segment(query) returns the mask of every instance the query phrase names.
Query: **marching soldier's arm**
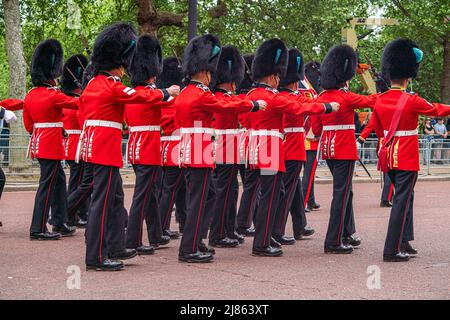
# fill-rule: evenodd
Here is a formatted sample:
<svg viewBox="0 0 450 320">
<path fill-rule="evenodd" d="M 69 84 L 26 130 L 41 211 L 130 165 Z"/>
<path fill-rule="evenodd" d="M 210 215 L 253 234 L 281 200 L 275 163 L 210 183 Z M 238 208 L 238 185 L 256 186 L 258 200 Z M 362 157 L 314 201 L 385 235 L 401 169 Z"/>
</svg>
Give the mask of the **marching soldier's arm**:
<svg viewBox="0 0 450 320">
<path fill-rule="evenodd" d="M 19 99 L 14 99 L 10 98 L 8 99 L 2 100 L 0 103 L 0 107 L 4 107 L 6 110 L 13 111 L 17 111 L 23 109 L 24 102 L 23 101 Z"/>
<path fill-rule="evenodd" d="M 78 107 L 79 99 L 65 94 L 58 90 L 54 92 L 54 96 L 52 100 L 54 104 L 55 107 L 62 109 L 71 109 L 75 110 L 79 108 Z"/>
<path fill-rule="evenodd" d="M 373 94 L 368 96 L 356 94 L 352 92 L 348 92 L 346 98 L 348 105 L 353 109 L 359 109 L 368 108 L 373 109 L 373 108 L 378 97 L 378 94 Z"/>
<path fill-rule="evenodd" d="M 212 112 L 222 113 L 230 110 L 238 110 L 245 113 L 248 112 L 254 112 L 259 110 L 259 103 L 255 101 L 249 100 L 244 100 L 240 99 L 238 100 L 230 99 L 230 101 L 219 100 L 210 90 L 202 92 L 204 93 L 199 97 L 197 105 L 199 107 Z"/>
<path fill-rule="evenodd" d="M 302 108 L 301 113 L 301 115 L 305 116 L 310 115 L 316 115 L 325 113 L 326 114 L 332 112 L 332 109 L 330 104 L 317 103 L 312 100 L 307 98 L 302 95 L 298 95 L 297 100 L 300 104 Z"/>
<path fill-rule="evenodd" d="M 439 117 L 445 117 L 449 115 L 450 115 L 450 105 L 448 105 L 437 103 L 431 103 L 422 98 L 417 95 L 415 95 L 411 98 L 413 99 L 412 104 L 412 110 L 418 114 Z"/>
<path fill-rule="evenodd" d="M 34 122 L 27 109 L 25 104 L 23 111 L 23 121 L 26 131 L 30 133 L 30 135 L 33 131 Z"/>
<path fill-rule="evenodd" d="M 152 107 L 155 107 L 157 103 L 166 101 L 171 97 L 166 89 L 152 89 L 144 87 L 139 89 L 136 89 L 128 87 L 119 82 L 113 83 L 111 88 L 113 97 L 116 103 L 123 104 L 140 104 L 147 103 L 152 105 Z"/>
<path fill-rule="evenodd" d="M 369 121 L 362 132 L 358 138 L 358 142 L 362 144 L 363 143 L 364 143 L 370 134 L 374 131 L 378 138 L 380 138 L 383 136 L 382 133 L 382 128 L 377 114 L 374 110 L 372 113 Z"/>
<path fill-rule="evenodd" d="M 333 110 L 331 104 L 327 103 L 301 103 L 297 100 L 293 100 L 281 95 L 277 94 L 268 104 L 267 110 L 271 110 L 277 113 L 286 113 L 296 115 L 302 115 L 305 110 L 322 110 L 318 113 L 329 113 Z"/>
</svg>

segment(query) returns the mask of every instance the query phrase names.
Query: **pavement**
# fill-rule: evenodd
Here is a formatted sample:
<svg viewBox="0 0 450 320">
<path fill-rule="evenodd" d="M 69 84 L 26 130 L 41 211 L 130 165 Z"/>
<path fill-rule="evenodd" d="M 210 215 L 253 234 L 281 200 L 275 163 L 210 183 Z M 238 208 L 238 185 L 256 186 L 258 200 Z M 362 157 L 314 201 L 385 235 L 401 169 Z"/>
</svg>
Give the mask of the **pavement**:
<svg viewBox="0 0 450 320">
<path fill-rule="evenodd" d="M 125 270 L 117 272 L 86 272 L 84 268 L 84 231 L 79 229 L 74 237 L 52 242 L 29 241 L 28 232 L 33 206 L 34 192 L 5 192 L 0 203 L 0 220 L 4 223 L 0 230 L 0 299 L 173 299 L 255 299 L 259 300 L 286 299 L 450 299 L 450 208 L 449 182 L 419 181 L 416 188 L 414 221 L 416 241 L 412 242 L 419 251 L 419 256 L 406 263 L 383 263 L 382 252 L 390 210 L 379 208 L 380 185 L 376 184 L 354 184 L 354 201 L 358 234 L 363 238 L 362 246 L 350 255 L 325 255 L 322 250 L 328 219 L 331 184 L 319 184 L 316 188 L 316 196 L 323 209 L 308 215 L 309 224 L 316 229 L 316 234 L 309 240 L 298 241 L 294 246 L 284 246 L 284 256 L 277 258 L 254 257 L 250 255 L 252 238 L 247 238 L 242 246 L 232 249 L 218 249 L 214 263 L 200 265 L 178 263 L 177 256 L 179 241 L 172 241 L 166 249 L 158 250 L 154 256 L 138 257 L 127 262 Z M 132 191 L 125 190 L 127 207 L 129 207 Z M 173 229 L 178 228 L 173 221 Z M 288 224 L 288 234 L 292 230 Z"/>
</svg>

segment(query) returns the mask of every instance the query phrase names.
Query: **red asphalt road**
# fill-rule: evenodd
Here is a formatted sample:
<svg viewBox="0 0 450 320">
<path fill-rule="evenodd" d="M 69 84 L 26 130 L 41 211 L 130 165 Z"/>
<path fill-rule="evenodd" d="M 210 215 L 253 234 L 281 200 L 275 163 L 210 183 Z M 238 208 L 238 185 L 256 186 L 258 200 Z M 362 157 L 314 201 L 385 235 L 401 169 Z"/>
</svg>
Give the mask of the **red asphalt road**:
<svg viewBox="0 0 450 320">
<path fill-rule="evenodd" d="M 328 220 L 331 185 L 317 185 L 317 198 L 322 205 L 322 210 L 308 215 L 310 225 L 316 229 L 316 234 L 309 240 L 305 240 L 284 248 L 284 256 L 279 258 L 252 257 L 250 253 L 252 238 L 247 238 L 244 245 L 233 249 L 217 249 L 215 263 L 199 265 L 178 263 L 177 258 L 178 240 L 171 242 L 168 249 L 158 250 L 154 256 L 138 257 L 128 262 L 124 271 L 116 272 L 86 272 L 84 268 L 84 244 L 83 231 L 78 231 L 75 237 L 53 242 L 28 241 L 28 232 L 33 206 L 34 192 L 6 193 L 0 203 L 0 217 L 4 225 L 0 230 L 0 299 L 450 299 L 450 209 L 449 182 L 419 182 L 416 188 L 414 221 L 416 234 L 414 245 L 419 249 L 419 256 L 406 263 L 382 263 L 382 252 L 390 210 L 378 208 L 380 189 L 379 184 L 354 184 L 354 201 L 358 234 L 363 238 L 362 246 L 351 255 L 323 255 L 323 242 Z M 70 275 L 66 269 L 73 265 L 81 267 L 81 289 L 68 289 L 67 280 Z M 381 269 L 380 289 L 367 289 L 368 267 L 376 265 Z M 126 190 L 126 201 L 129 208 L 132 190 Z"/>
</svg>

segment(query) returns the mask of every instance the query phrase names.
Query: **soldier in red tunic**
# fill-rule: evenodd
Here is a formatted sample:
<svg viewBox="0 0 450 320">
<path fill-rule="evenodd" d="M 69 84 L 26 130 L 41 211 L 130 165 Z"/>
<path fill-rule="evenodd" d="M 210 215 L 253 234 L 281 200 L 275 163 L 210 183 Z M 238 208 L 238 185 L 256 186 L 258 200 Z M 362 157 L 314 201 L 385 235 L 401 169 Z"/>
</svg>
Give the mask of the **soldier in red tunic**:
<svg viewBox="0 0 450 320">
<path fill-rule="evenodd" d="M 150 109 L 154 103 L 168 100 L 171 95 L 177 95 L 179 91 L 178 87 L 159 90 L 143 87 L 139 89 L 128 87 L 122 84 L 121 79 L 132 58 L 137 39 L 134 29 L 129 24 L 118 23 L 105 28 L 96 39 L 91 59 L 92 67 L 92 78 L 84 90 L 80 98 L 81 107 L 86 117 L 84 128 L 81 138 L 81 151 L 80 155 L 82 160 L 93 164 L 93 188 L 92 201 L 89 210 L 88 225 L 86 237 L 86 265 L 88 270 L 118 270 L 123 268 L 123 263 L 117 259 L 128 259 L 136 256 L 137 252 L 133 249 L 125 249 L 125 224 L 122 181 L 119 170 L 123 166 L 122 155 L 122 122 L 124 118 L 125 104 L 148 104 Z"/>
<path fill-rule="evenodd" d="M 214 247 L 235 247 L 240 243 L 244 243 L 244 236 L 240 235 L 236 233 L 236 219 L 238 195 L 239 187 L 237 178 L 239 166 L 239 140 L 240 136 L 239 123 L 239 110 L 223 113 L 215 113 L 213 125 L 216 134 L 215 149 L 216 167 L 213 176 L 214 183 L 216 191 L 215 201 L 213 207 L 213 216 L 209 238 L 209 244 Z M 241 99 L 240 97 L 234 95 L 237 85 L 243 80 L 245 69 L 245 63 L 238 49 L 233 46 L 224 46 L 221 52 L 216 73 L 214 75 L 214 91 L 215 95 L 218 99 L 226 102 Z"/>
<path fill-rule="evenodd" d="M 382 72 L 391 82 L 391 89 L 380 95 L 376 103 L 369 123 L 374 127 L 378 137 L 383 139 L 382 144 L 379 149 L 379 167 L 382 171 L 387 172 L 394 186 L 395 192 L 383 255 L 384 261 L 391 262 L 409 261 L 410 255 L 416 255 L 418 251 L 413 248 L 409 242 L 414 239 L 413 224 L 413 211 L 414 189 L 419 169 L 419 151 L 417 135 L 417 130 L 419 115 L 423 115 L 439 117 L 450 115 L 450 105 L 432 104 L 421 98 L 416 94 L 406 92 L 406 87 L 409 81 L 417 76 L 420 63 L 423 58 L 423 53 L 414 42 L 408 39 L 397 39 L 387 44 L 382 54 Z"/>
<path fill-rule="evenodd" d="M 64 142 L 66 162 L 69 164 L 70 170 L 68 189 L 68 195 L 74 192 L 81 184 L 85 165 L 83 162 L 76 163 L 76 153 L 82 128 L 78 120 L 78 110 L 68 109 L 63 109 L 63 123 L 66 136 Z M 81 85 L 83 74 L 88 62 L 85 56 L 81 55 L 74 55 L 67 59 L 63 69 L 61 80 L 61 89 L 66 95 L 78 98 L 81 93 Z M 87 215 L 89 199 L 84 199 L 77 208 L 77 210 L 71 210 L 68 205 L 68 224 L 72 226 L 85 227 L 87 223 Z"/>
<path fill-rule="evenodd" d="M 248 153 L 247 155 L 249 137 L 249 133 L 248 129 L 250 129 L 247 119 L 248 114 L 241 114 L 239 117 L 239 123 L 241 127 L 241 132 L 239 142 L 239 155 L 241 163 L 240 168 L 240 175 L 243 186 L 243 190 L 237 216 L 237 233 L 246 236 L 253 236 L 255 231 L 252 225 L 257 209 L 259 194 L 259 181 L 257 172 L 249 168 L 248 163 Z M 244 98 L 253 87 L 254 81 L 253 83 L 251 68 L 254 57 L 254 54 L 246 54 L 244 57 L 246 71 L 243 80 L 239 86 L 238 91 L 239 97 Z"/>
<path fill-rule="evenodd" d="M 29 149 L 29 153 L 32 159 L 38 159 L 41 171 L 39 185 L 36 195 L 32 221 L 30 229 L 30 240 L 53 240 L 58 239 L 62 236 L 72 236 L 75 232 L 75 228 L 67 226 L 67 200 L 66 177 L 60 162 L 65 158 L 63 139 L 63 125 L 62 120 L 63 108 L 72 109 L 78 109 L 78 103 L 76 98 L 67 96 L 56 87 L 56 79 L 62 74 L 63 58 L 63 50 L 61 45 L 58 41 L 52 39 L 41 42 L 37 47 L 33 55 L 31 67 L 31 75 L 34 88 L 30 90 L 25 99 L 24 104 L 23 119 L 26 130 L 32 134 Z M 48 232 L 47 224 L 50 207 L 52 207 L 53 232 Z"/>
<path fill-rule="evenodd" d="M 355 52 L 349 45 L 339 45 L 330 49 L 321 65 L 321 85 L 324 89 L 316 101 L 321 102 L 338 101 L 341 105 L 340 110 L 336 113 L 318 116 L 323 127 L 321 145 L 322 157 L 326 162 L 333 176 L 333 198 L 330 210 L 330 218 L 324 248 L 325 253 L 351 253 L 354 246 L 360 245 L 361 240 L 354 235 L 355 227 L 352 200 L 353 200 L 352 183 L 355 162 L 358 158 L 355 140 L 354 110 L 361 108 L 372 108 L 378 95 L 364 96 L 353 93 L 348 90 L 348 81 L 354 77 L 357 63 L 357 57 Z"/>
<path fill-rule="evenodd" d="M 176 205 L 176 216 L 179 223 L 180 232 L 182 232 L 184 227 L 186 212 L 186 185 L 184 175 L 184 169 L 179 166 L 179 144 L 180 138 L 179 125 L 176 116 L 175 108 L 162 108 L 161 127 L 162 131 L 161 142 L 161 155 L 163 168 L 162 179 L 160 190 L 160 199 L 159 204 L 160 216 L 164 235 L 168 236 L 172 239 L 178 239 L 180 235 L 179 231 L 174 231 L 170 229 L 173 206 Z M 162 74 L 157 79 L 157 86 L 160 88 L 168 87 L 172 85 L 182 86 L 182 80 L 181 65 L 179 59 L 175 57 L 164 58 Z"/>
<path fill-rule="evenodd" d="M 304 128 L 304 117 L 323 113 L 327 110 L 320 104 L 304 105 L 308 107 L 302 108 L 301 114 L 284 114 L 283 122 L 285 138 L 283 143 L 286 172 L 282 175 L 284 192 L 284 196 L 280 198 L 280 203 L 279 210 L 274 225 L 272 235 L 275 240 L 283 245 L 291 245 L 295 243 L 295 238 L 301 238 L 305 231 L 306 223 L 306 219 L 303 205 L 300 176 L 302 168 L 306 160 Z M 304 75 L 305 69 L 302 55 L 298 49 L 293 48 L 289 50 L 289 55 L 286 75 L 281 78 L 279 88 L 279 94 L 293 101 L 306 102 L 313 100 L 306 95 L 300 94 L 299 87 L 299 82 L 304 79 Z M 296 222 L 300 220 L 305 225 L 294 225 L 294 237 L 285 236 L 285 229 L 289 211 L 294 216 L 292 221 Z M 296 189 L 298 197 L 297 201 L 302 205 L 300 211 L 291 211 Z"/>
<path fill-rule="evenodd" d="M 283 253 L 280 244 L 272 239 L 273 227 L 279 204 L 282 187 L 282 175 L 286 171 L 284 157 L 283 141 L 284 137 L 283 130 L 283 114 L 290 114 L 300 116 L 305 108 L 310 110 L 320 108 L 324 111 L 331 112 L 333 104 L 304 104 L 301 99 L 291 99 L 278 93 L 277 89 L 281 77 L 285 76 L 288 60 L 288 53 L 285 45 L 280 39 L 271 39 L 263 43 L 256 52 L 252 67 L 252 74 L 257 86 L 247 94 L 247 99 L 262 99 L 268 101 L 267 110 L 257 112 L 247 116 L 250 125 L 249 160 L 250 167 L 258 174 L 261 187 L 260 199 L 255 221 L 255 233 L 253 245 L 253 255 L 264 256 L 279 256 Z"/>
<path fill-rule="evenodd" d="M 304 206 L 306 212 L 312 211 L 320 209 L 320 205 L 316 202 L 314 190 L 314 181 L 318 162 L 317 155 L 322 128 L 321 127 L 317 116 L 310 116 L 305 121 L 305 147 L 307 160 L 303 172 L 302 183 Z M 305 79 L 300 84 L 300 94 L 307 95 L 312 99 L 317 98 L 318 94 L 321 90 L 320 85 L 320 62 L 312 61 L 305 65 Z M 296 198 L 294 198 L 294 206 L 297 203 Z"/>
<path fill-rule="evenodd" d="M 7 99 L 0 102 L 0 132 L 1 134 L 5 122 L 7 124 L 17 121 L 17 118 L 13 111 L 19 110 L 23 108 L 23 101 L 16 99 Z M 4 172 L 0 166 L 0 201 L 2 196 L 3 190 L 6 182 L 6 178 Z M 2 226 L 2 222 L 0 220 L 0 227 Z"/>
<path fill-rule="evenodd" d="M 183 64 L 183 72 L 189 83 L 183 90 L 175 102 L 176 114 L 181 128 L 180 155 L 180 163 L 185 168 L 187 184 L 187 217 L 180 246 L 179 261 L 186 262 L 208 262 L 213 260 L 213 254 L 211 249 L 205 246 L 199 246 L 205 229 L 209 227 L 205 214 L 207 199 L 210 193 L 211 173 L 214 167 L 213 142 L 214 131 L 212 127 L 213 113 L 227 112 L 241 108 L 245 111 L 257 111 L 260 106 L 265 107 L 265 101 L 238 100 L 226 102 L 218 100 L 212 93 L 208 86 L 211 82 L 212 74 L 216 71 L 219 55 L 221 49 L 219 39 L 214 36 L 208 34 L 192 39 L 185 49 Z"/>
<path fill-rule="evenodd" d="M 158 187 L 157 183 L 161 165 L 161 155 L 159 151 L 161 147 L 161 126 L 161 107 L 173 107 L 173 100 L 169 102 L 159 102 L 151 104 L 146 103 L 138 104 L 127 104 L 125 109 L 126 119 L 130 134 L 127 146 L 127 155 L 128 163 L 132 164 L 136 177 L 134 193 L 128 221 L 126 247 L 130 249 L 136 249 L 138 253 L 144 255 L 153 254 L 155 249 L 170 242 L 170 237 L 163 235 L 158 206 Z M 155 82 L 157 76 L 162 72 L 162 49 L 157 39 L 150 36 L 141 36 L 138 41 L 135 54 L 128 70 L 130 74 L 132 83 L 136 90 L 146 88 L 157 90 Z M 147 230 L 150 246 L 143 245 L 142 240 L 144 218 L 147 225 Z"/>
</svg>

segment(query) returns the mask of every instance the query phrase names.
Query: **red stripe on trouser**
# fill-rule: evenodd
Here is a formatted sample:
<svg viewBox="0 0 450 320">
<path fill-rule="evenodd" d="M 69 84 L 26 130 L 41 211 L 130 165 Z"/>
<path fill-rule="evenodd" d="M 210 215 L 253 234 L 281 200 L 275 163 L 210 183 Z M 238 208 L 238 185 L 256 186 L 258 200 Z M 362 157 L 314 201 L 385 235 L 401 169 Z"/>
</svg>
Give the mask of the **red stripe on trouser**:
<svg viewBox="0 0 450 320">
<path fill-rule="evenodd" d="M 220 235 L 222 235 L 224 231 L 223 231 L 225 223 L 225 213 L 227 208 L 227 204 L 229 195 L 229 191 L 230 191 L 235 171 L 235 166 L 233 166 L 232 170 L 228 184 L 226 195 L 224 203 L 225 204 L 222 211 L 221 216 L 221 220 Z"/>
<path fill-rule="evenodd" d="M 340 245 L 344 219 L 345 218 L 345 214 L 347 207 L 347 196 L 351 178 L 351 173 L 352 165 L 350 165 L 349 170 L 345 191 L 343 199 L 343 203 L 342 208 L 341 217 L 338 235 L 337 240 L 337 245 Z"/>
<path fill-rule="evenodd" d="M 259 190 L 260 183 L 258 180 L 257 182 L 252 193 L 251 202 L 250 207 L 249 205 L 249 210 L 247 224 L 251 226 L 251 222 L 253 218 L 254 210 L 254 206 L 251 205 L 255 203 L 255 197 L 256 199 L 258 188 Z M 253 211 L 252 209 L 253 206 Z"/>
<path fill-rule="evenodd" d="M 102 263 L 103 261 L 102 252 L 102 248 L 104 233 L 104 226 L 106 210 L 108 199 L 110 189 L 112 173 L 112 168 L 110 168 L 110 171 L 108 181 L 108 185 L 105 197 L 103 209 L 102 214 L 101 224 L 100 237 L 99 256 L 99 262 Z"/>
<path fill-rule="evenodd" d="M 394 187 L 392 183 L 391 183 L 389 192 L 387 200 L 390 201 L 391 201 L 394 189 Z"/>
<path fill-rule="evenodd" d="M 48 211 L 47 213 L 48 202 L 52 187 L 54 179 L 55 178 L 59 163 L 57 162 L 53 173 L 52 176 L 48 190 L 46 198 L 46 202 L 45 202 L 43 218 L 42 222 L 41 227 L 42 232 L 45 232 L 45 229 L 47 218 Z"/>
<path fill-rule="evenodd" d="M 294 181 L 291 186 L 291 188 L 288 193 L 287 197 L 285 197 L 284 205 L 282 208 L 284 209 L 283 216 L 282 224 L 280 224 L 281 228 L 284 228 L 281 230 L 277 230 L 281 232 L 280 233 L 279 235 L 283 235 L 281 233 L 285 234 L 284 233 L 285 225 L 286 224 L 288 213 L 289 215 L 290 208 L 288 208 L 289 200 L 290 199 L 291 199 L 292 194 L 295 189 L 296 184 L 298 179 L 297 178 L 300 174 L 300 172 L 298 172 L 302 170 L 297 170 L 294 175 Z"/>
<path fill-rule="evenodd" d="M 414 181 L 412 181 L 411 184 L 410 192 L 409 193 L 407 202 L 405 208 L 402 222 L 401 231 L 399 235 L 398 243 L 397 244 L 397 251 L 400 252 L 400 248 L 402 241 L 404 228 L 406 220 L 406 217 L 409 206 L 411 199 L 412 192 L 414 187 Z M 413 180 L 415 179 L 415 175 L 413 175 Z"/>
<path fill-rule="evenodd" d="M 273 184 L 272 191 L 271 199 L 270 199 L 268 211 L 266 226 L 263 243 L 263 246 L 267 245 L 266 244 L 269 228 L 269 224 L 271 213 L 272 204 L 275 191 L 275 186 L 278 178 L 278 174 L 276 174 L 275 177 Z"/>
<path fill-rule="evenodd" d="M 313 165 L 312 170 L 311 168 L 310 178 L 308 183 L 308 187 L 307 192 L 305 196 L 304 202 L 304 206 L 306 209 L 308 202 L 311 191 L 314 179 L 315 179 L 315 173 L 317 166 L 318 162 L 317 159 L 315 159 Z"/>
<path fill-rule="evenodd" d="M 168 208 L 168 210 L 165 216 L 163 226 L 164 227 L 167 225 L 168 221 L 170 218 L 173 207 L 173 204 L 175 200 L 175 190 L 177 190 L 183 176 L 183 172 L 181 170 L 180 173 L 177 179 L 176 184 L 173 190 L 172 191 L 171 199 Z"/>
<path fill-rule="evenodd" d="M 201 214 L 204 198 L 206 186 L 206 182 L 208 174 L 207 170 L 205 173 L 202 190 L 202 196 L 201 196 L 199 208 L 197 218 L 196 227 L 194 235 L 192 250 L 194 253 L 196 250 L 196 243 L 199 226 L 199 225 Z"/>
<path fill-rule="evenodd" d="M 150 189 L 152 188 L 150 188 L 154 180 L 154 177 L 156 170 L 153 170 L 151 179 L 149 179 L 146 189 L 145 188 L 146 192 L 142 205 L 140 217 L 140 221 L 139 228 L 138 237 L 137 241 L 138 245 L 142 245 L 142 235 L 143 227 L 144 213 L 146 206 L 148 198 L 148 196 L 151 190 Z"/>
</svg>

